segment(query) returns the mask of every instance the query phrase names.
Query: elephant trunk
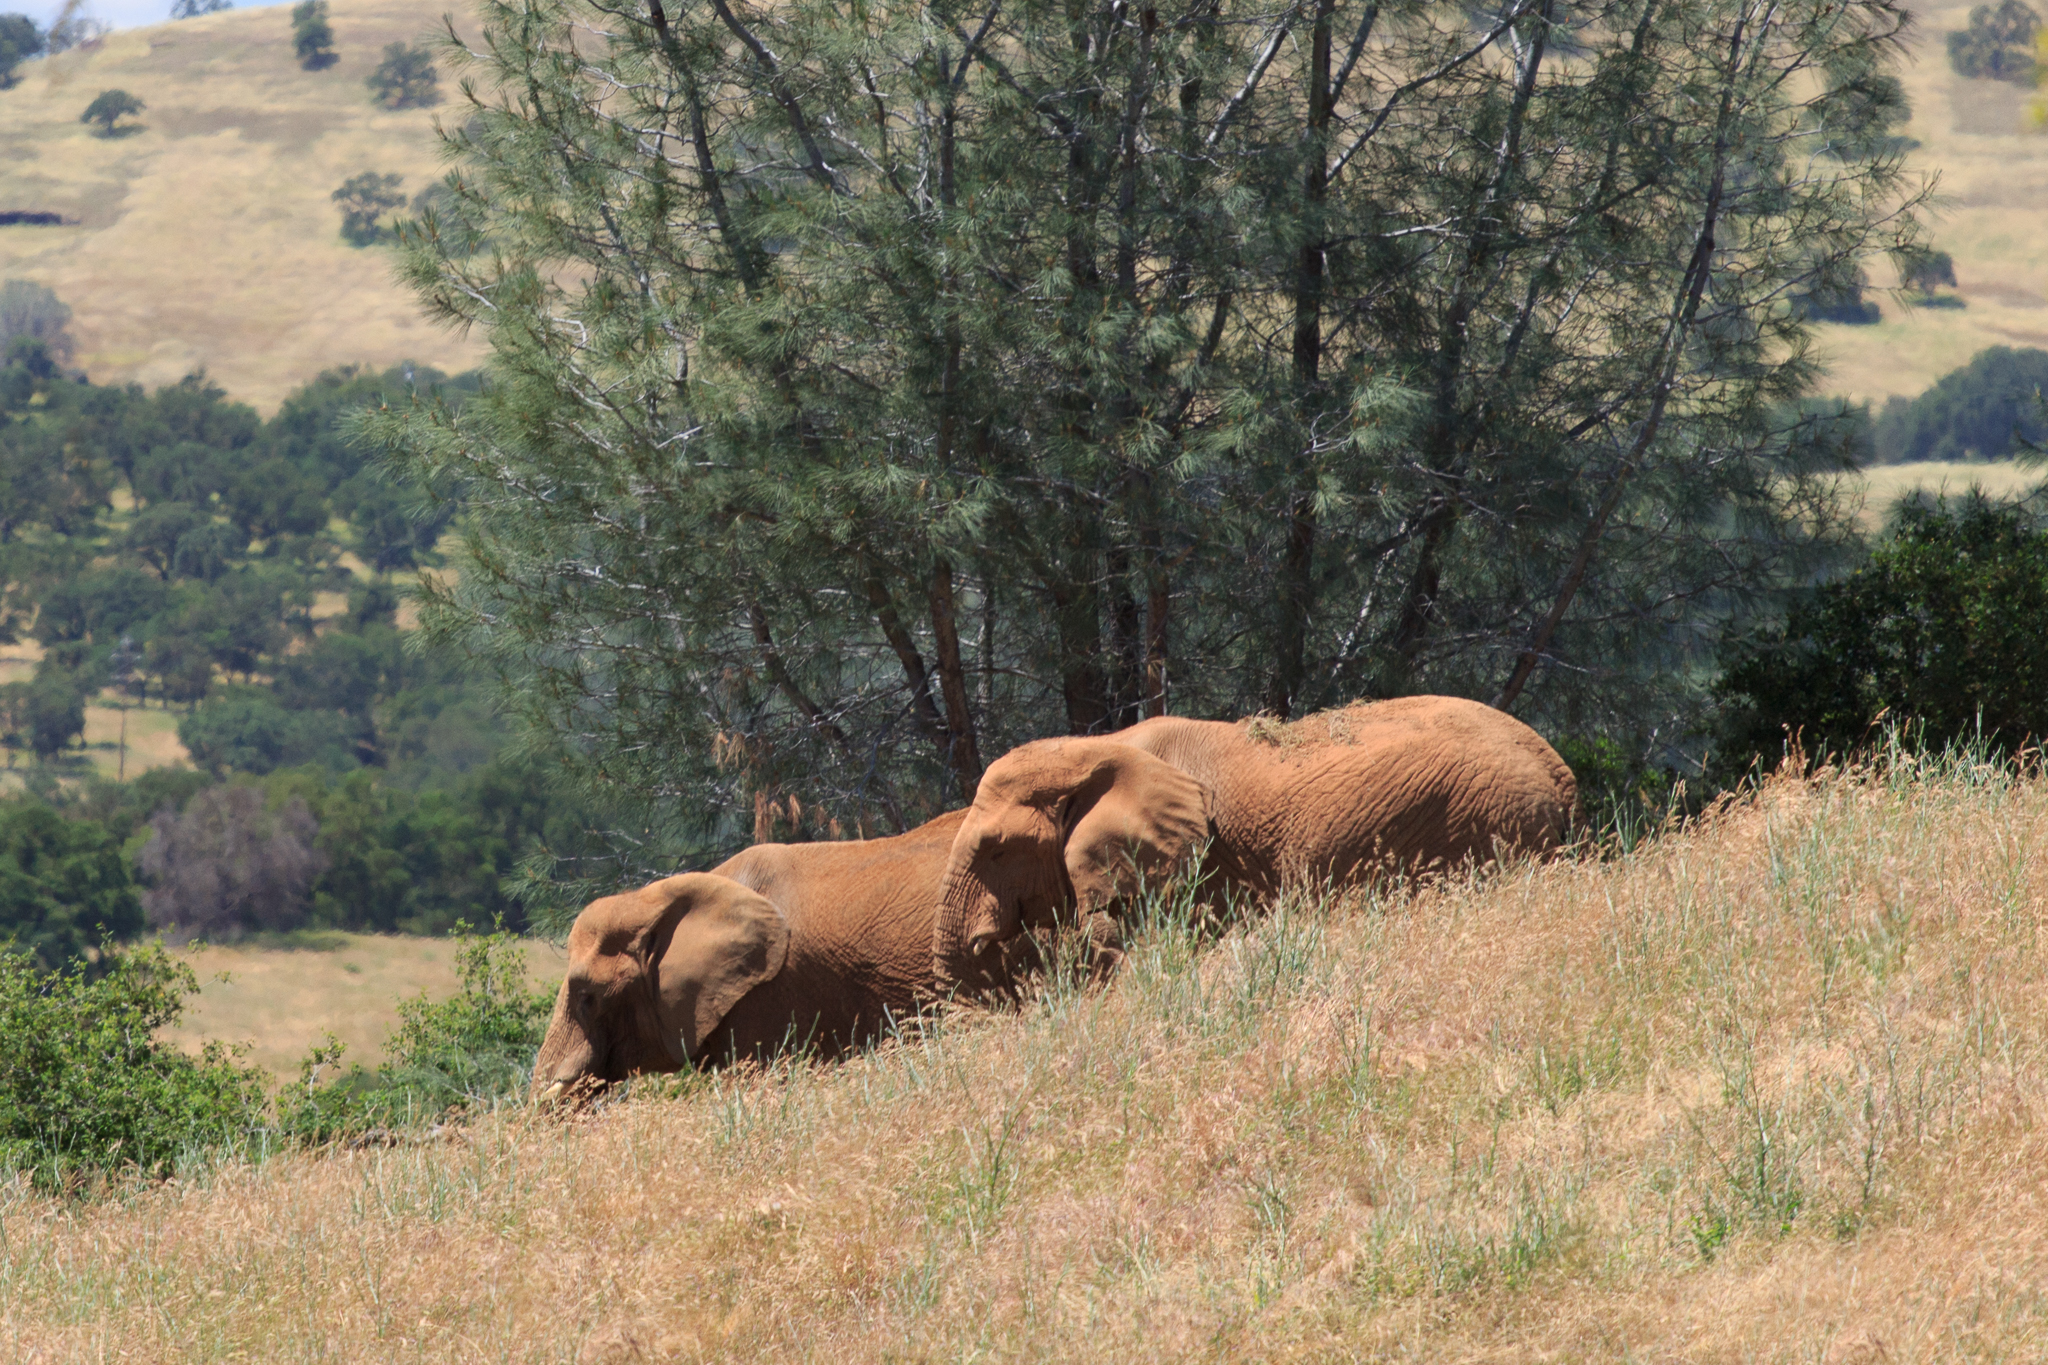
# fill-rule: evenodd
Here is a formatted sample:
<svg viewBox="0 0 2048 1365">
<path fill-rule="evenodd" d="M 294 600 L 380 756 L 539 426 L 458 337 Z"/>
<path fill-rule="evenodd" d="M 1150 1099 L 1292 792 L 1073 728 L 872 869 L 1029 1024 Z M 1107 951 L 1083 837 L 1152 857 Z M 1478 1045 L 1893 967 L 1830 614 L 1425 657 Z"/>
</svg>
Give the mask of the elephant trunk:
<svg viewBox="0 0 2048 1365">
<path fill-rule="evenodd" d="M 990 983 L 981 979 L 989 976 L 990 948 L 1015 934 L 1020 926 L 1016 912 L 971 866 L 950 868 L 942 883 L 934 934 L 934 980 L 942 993 Z"/>
<path fill-rule="evenodd" d="M 568 1006 L 569 984 L 565 981 L 557 999 L 549 1027 L 538 1052 L 529 1089 L 529 1098 L 553 1100 L 595 1071 L 598 1051 L 584 1028 L 570 1017 Z"/>
</svg>

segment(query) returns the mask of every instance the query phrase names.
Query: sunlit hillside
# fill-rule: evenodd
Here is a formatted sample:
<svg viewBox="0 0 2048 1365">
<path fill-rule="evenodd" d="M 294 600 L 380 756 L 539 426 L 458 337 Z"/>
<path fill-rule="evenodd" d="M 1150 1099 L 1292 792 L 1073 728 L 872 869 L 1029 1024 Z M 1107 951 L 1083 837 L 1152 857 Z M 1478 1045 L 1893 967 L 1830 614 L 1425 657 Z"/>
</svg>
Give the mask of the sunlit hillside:
<svg viewBox="0 0 2048 1365">
<path fill-rule="evenodd" d="M 269 410 L 292 388 L 335 364 L 385 366 L 409 358 L 454 371 L 476 362 L 481 348 L 424 321 L 410 295 L 392 280 L 389 250 L 353 248 L 341 240 L 333 190 L 364 170 L 400 174 L 407 194 L 423 189 L 439 172 L 433 120 L 451 107 L 389 111 L 375 104 L 364 82 L 389 42 L 418 40 L 433 29 L 441 9 L 395 0 L 332 0 L 339 63 L 321 72 L 302 71 L 293 58 L 288 8 L 237 10 L 110 35 L 96 48 L 27 63 L 15 88 L 0 91 L 0 211 L 61 213 L 65 226 L 0 226 L 0 277 L 23 277 L 51 287 L 74 311 L 75 360 L 98 382 L 168 383 L 201 365 L 235 397 Z M 108 87 L 127 90 L 147 106 L 132 134 L 101 138 L 78 119 L 86 104 Z"/>
<path fill-rule="evenodd" d="M 20 1359 L 554 1361 L 1770 1361 L 2039 1360 L 2048 1355 L 2044 1163 L 2048 794 L 1999 770 L 1938 764 L 1853 780 L 1791 781 L 1620 860 L 1563 861 L 1425 893 L 1267 911 L 1219 936 L 1159 915 L 1107 990 L 1057 989 L 1016 1014 L 971 1019 L 848 1063 L 690 1077 L 568 1122 L 511 1111 L 390 1147 L 288 1156 L 83 1206 L 0 1185 L 0 1348 Z"/>
<path fill-rule="evenodd" d="M 1965 27 L 1970 5 L 1917 5 L 1904 78 L 1915 114 L 1902 132 L 1921 143 L 1909 161 L 1915 171 L 1939 177 L 1940 201 L 1931 217 L 1933 246 L 1952 254 L 1964 308 L 1917 308 L 1888 293 L 1898 282 L 1889 262 L 1872 261 L 1868 271 L 1885 318 L 1873 326 L 1825 326 L 1824 348 L 1833 363 L 1826 390 L 1879 401 L 1891 395 L 1913 396 L 1987 346 L 2048 346 L 2048 240 L 2044 240 L 2043 210 L 2048 208 L 2048 129 L 2036 125 L 2032 109 L 2038 93 L 2009 83 L 1963 79 L 1952 72 L 1945 53 L 1945 34 Z"/>
<path fill-rule="evenodd" d="M 330 1033 L 347 1046 L 346 1060 L 374 1064 L 397 1020 L 397 1003 L 423 993 L 437 1000 L 455 993 L 457 939 L 310 931 L 282 941 L 273 938 L 236 944 L 190 945 L 175 950 L 197 975 L 202 989 L 167 1036 L 196 1053 L 208 1038 L 249 1047 L 244 1060 L 282 1080 L 294 1077 L 308 1050 Z M 551 990 L 560 982 L 565 960 L 561 949 L 535 940 L 526 946 L 534 986 Z"/>
</svg>

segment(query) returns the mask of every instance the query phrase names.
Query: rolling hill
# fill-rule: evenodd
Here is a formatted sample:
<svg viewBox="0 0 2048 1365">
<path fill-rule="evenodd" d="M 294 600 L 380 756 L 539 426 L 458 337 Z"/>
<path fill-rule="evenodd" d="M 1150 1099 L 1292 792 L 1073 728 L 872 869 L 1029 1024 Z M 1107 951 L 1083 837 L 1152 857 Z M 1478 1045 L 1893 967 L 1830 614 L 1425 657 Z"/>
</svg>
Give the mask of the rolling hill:
<svg viewBox="0 0 2048 1365">
<path fill-rule="evenodd" d="M 0 212 L 57 213 L 62 226 L 0 225 L 0 277 L 29 279 L 52 288 L 74 311 L 75 361 L 98 382 L 170 383 L 200 366 L 233 395 L 269 413 L 290 390 L 328 367 L 353 362 L 382 367 L 407 358 L 454 371 L 477 363 L 483 347 L 425 321 L 409 293 L 393 281 L 389 250 L 352 248 L 341 239 L 332 191 L 365 170 L 401 174 L 405 193 L 417 192 L 439 174 L 435 119 L 451 107 L 390 111 L 375 104 L 363 82 L 389 42 L 420 40 L 438 23 L 437 10 L 399 0 L 334 0 L 330 10 L 340 61 L 322 72 L 302 71 L 293 57 L 287 8 L 232 11 L 114 34 L 94 46 L 24 65 L 18 85 L 0 92 Z M 78 117 L 97 92 L 125 89 L 146 103 L 137 132 L 110 138 L 96 136 Z"/>
<path fill-rule="evenodd" d="M 233 394 L 269 411 L 294 385 L 339 362 L 386 365 L 406 357 L 454 370 L 477 362 L 482 346 L 432 326 L 391 278 L 388 252 L 344 244 L 330 193 L 364 169 L 400 174 L 413 193 L 436 175 L 435 110 L 382 110 L 362 84 L 387 42 L 418 40 L 439 22 L 435 10 L 397 0 L 334 0 L 339 64 L 323 72 L 303 72 L 293 60 L 286 9 L 239 10 L 114 34 L 95 47 L 28 64 L 18 86 L 0 93 L 0 211 L 61 213 L 65 226 L 0 226 L 0 277 L 25 277 L 50 286 L 74 308 L 79 361 L 97 381 L 169 382 L 202 365 Z M 1965 24 L 1968 5 L 1918 8 L 1904 77 L 1914 105 L 1912 168 L 1940 178 L 1933 242 L 1954 256 L 1964 308 L 1927 310 L 1880 293 L 1883 321 L 1868 327 L 1824 326 L 1830 390 L 1864 400 L 1914 394 L 1988 345 L 2048 346 L 2048 254 L 2037 249 L 2038 213 L 2048 202 L 2048 134 L 2033 126 L 2034 91 L 1954 76 L 1944 56 L 1944 34 Z M 96 93 L 111 86 L 129 90 L 148 104 L 139 132 L 111 139 L 93 136 L 77 116 Z M 1869 272 L 1880 290 L 1893 285 L 1891 266 L 1879 260 Z"/>
<path fill-rule="evenodd" d="M 1938 201 L 1930 219 L 1932 245 L 1953 255 L 1963 309 L 1924 309 L 1879 292 L 1883 321 L 1871 326 L 1823 326 L 1823 348 L 1832 363 L 1825 389 L 1859 399 L 1913 396 L 1990 345 L 2048 347 L 2048 250 L 2043 250 L 2042 210 L 2048 207 L 2048 131 L 2034 125 L 2035 92 L 2011 84 L 1957 77 L 1945 57 L 1945 34 L 1965 27 L 1970 5 L 1912 5 L 1916 21 L 1906 44 L 1911 58 L 1901 74 L 1913 105 L 1913 119 L 1901 132 L 1921 143 L 1908 160 L 1912 170 L 1938 178 Z M 1873 285 L 1887 291 L 1897 283 L 1889 262 L 1873 261 L 1868 268 Z"/>
</svg>

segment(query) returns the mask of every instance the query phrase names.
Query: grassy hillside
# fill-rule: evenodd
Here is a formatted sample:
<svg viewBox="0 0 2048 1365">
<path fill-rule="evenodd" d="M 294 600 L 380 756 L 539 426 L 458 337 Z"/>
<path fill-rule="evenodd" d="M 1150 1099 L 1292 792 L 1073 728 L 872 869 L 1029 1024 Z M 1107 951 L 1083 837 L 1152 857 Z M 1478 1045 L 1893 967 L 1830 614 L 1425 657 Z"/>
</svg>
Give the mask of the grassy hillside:
<svg viewBox="0 0 2048 1365">
<path fill-rule="evenodd" d="M 17 87 L 0 92 L 0 210 L 50 210 L 76 222 L 62 227 L 0 227 L 0 277 L 24 277 L 49 286 L 73 308 L 78 363 L 97 381 L 163 384 L 202 365 L 235 397 L 270 412 L 290 389 L 338 363 L 358 362 L 381 367 L 409 358 L 454 372 L 475 363 L 482 350 L 423 321 L 409 295 L 392 282 L 388 250 L 351 248 L 338 236 L 339 214 L 328 197 L 342 181 L 365 170 L 402 174 L 409 194 L 438 174 L 432 110 L 387 111 L 374 104 L 363 82 L 388 42 L 416 40 L 432 28 L 440 10 L 394 0 L 333 0 L 331 14 L 340 62 L 323 72 L 303 72 L 292 58 L 288 9 L 237 10 L 111 35 L 99 46 L 28 64 Z M 78 115 L 99 90 L 123 88 L 147 103 L 138 132 L 110 139 L 94 136 Z"/>
<path fill-rule="evenodd" d="M 1047 995 L 1019 1016 L 968 1020 L 849 1064 L 691 1078 L 569 1122 L 511 1112 L 420 1145 L 279 1160 L 83 1208 L 0 1189 L 0 1340 L 26 1358 L 329 1358 L 455 1360 L 1680 1360 L 1700 1362 L 2038 1359 L 2048 1352 L 2042 1164 L 2048 1159 L 2048 964 L 2039 923 L 2048 895 L 2048 791 L 1969 767 L 1773 785 L 1757 800 L 1615 862 L 1566 862 L 1418 895 L 1275 913 L 1213 940 L 1167 918 L 1145 933 L 1112 989 Z"/>
<path fill-rule="evenodd" d="M 1945 34 L 1965 27 L 1970 5 L 1911 4 L 1916 23 L 1908 47 L 1913 57 L 1903 74 L 1915 115 L 1903 132 L 1923 144 L 1910 158 L 1912 169 L 1939 177 L 1941 201 L 1931 218 L 1933 245 L 1953 254 L 1964 309 L 1915 308 L 1880 292 L 1883 322 L 1865 327 L 1824 326 L 1823 346 L 1833 365 L 1823 389 L 1865 400 L 1914 395 L 1992 344 L 2048 347 L 2048 253 L 2041 249 L 2041 214 L 2048 205 L 2048 133 L 2032 123 L 2034 92 L 2003 82 L 1962 79 L 1953 73 L 1946 58 Z M 1873 284 L 1884 291 L 1897 285 L 1890 263 L 1876 260 L 1868 267 Z"/>
<path fill-rule="evenodd" d="M 387 252 L 347 247 L 328 196 L 344 178 L 371 169 L 402 174 L 411 193 L 436 174 L 431 110 L 382 111 L 361 84 L 387 42 L 415 39 L 434 25 L 438 11 L 392 0 L 334 0 L 332 14 L 342 61 L 324 73 L 301 72 L 291 57 L 286 9 L 234 11 L 112 35 L 101 47 L 30 64 L 17 88 L 0 92 L 0 209 L 44 209 L 78 219 L 76 227 L 0 227 L 0 276 L 25 276 L 52 287 L 76 309 L 81 362 L 97 380 L 164 383 L 202 364 L 235 395 L 268 410 L 296 383 L 345 360 L 384 365 L 406 357 L 454 370 L 476 362 L 482 347 L 429 326 L 390 278 Z M 1824 348 L 1833 363 L 1826 389 L 1864 399 L 1915 394 L 1989 344 L 2048 346 L 2048 256 L 2037 249 L 2039 212 L 2048 205 L 2048 136 L 2030 123 L 2031 92 L 2004 83 L 1958 79 L 1945 61 L 1944 34 L 1965 24 L 1969 5 L 1918 6 L 1906 80 L 1914 105 L 1915 168 L 1942 178 L 1934 242 L 1954 255 L 1965 309 L 1923 309 L 1880 295 L 1885 321 L 1873 327 L 1825 326 Z M 142 131 L 112 140 L 92 137 L 77 116 L 96 92 L 116 85 L 147 101 Z M 1873 284 L 1894 284 L 1888 263 L 1872 263 Z"/>
</svg>

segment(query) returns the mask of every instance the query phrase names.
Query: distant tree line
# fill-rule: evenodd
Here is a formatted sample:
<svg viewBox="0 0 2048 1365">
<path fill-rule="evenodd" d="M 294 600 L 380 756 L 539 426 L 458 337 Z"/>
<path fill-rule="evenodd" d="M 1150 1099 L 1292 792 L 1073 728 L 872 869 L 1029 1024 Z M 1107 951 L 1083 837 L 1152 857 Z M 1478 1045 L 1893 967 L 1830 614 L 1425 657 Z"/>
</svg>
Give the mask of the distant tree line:
<svg viewBox="0 0 2048 1365">
<path fill-rule="evenodd" d="M 381 374 L 338 369 L 293 393 L 267 422 L 198 375 L 159 390 L 95 385 L 51 361 L 65 315 L 51 295 L 0 289 L 0 321 L 20 328 L 0 377 L 0 639 L 41 645 L 33 677 L 0 685 L 0 738 L 18 795 L 0 798 L 0 937 L 52 967 L 148 926 L 215 937 L 308 925 L 441 933 L 459 920 L 522 922 L 524 905 L 512 896 L 521 861 L 541 846 L 575 847 L 577 809 L 549 797 L 542 765 L 504 749 L 502 728 L 445 654 L 407 649 L 395 621 L 400 592 L 389 575 L 438 561 L 431 548 L 457 507 L 383 478 L 341 428 L 345 415 L 376 402 L 460 404 L 479 381 L 401 366 Z M 95 776 L 76 749 L 89 704 L 177 708 L 179 734 L 197 769 L 151 771 L 123 784 Z"/>
<path fill-rule="evenodd" d="M 2048 409 L 2043 408 L 2042 395 L 2048 388 L 2048 350 L 1999 346 L 1984 350 L 1913 399 L 1891 398 L 1876 415 L 1869 434 L 1870 455 L 1880 462 L 1993 460 L 2009 457 L 2048 440 Z"/>
</svg>

